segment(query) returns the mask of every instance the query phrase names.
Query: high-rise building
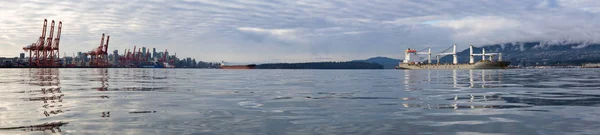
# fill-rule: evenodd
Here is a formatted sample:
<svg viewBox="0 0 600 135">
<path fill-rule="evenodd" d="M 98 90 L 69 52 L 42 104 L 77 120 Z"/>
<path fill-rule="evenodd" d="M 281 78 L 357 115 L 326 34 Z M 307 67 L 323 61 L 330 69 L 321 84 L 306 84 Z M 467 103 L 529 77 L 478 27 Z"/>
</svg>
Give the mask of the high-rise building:
<svg viewBox="0 0 600 135">
<path fill-rule="evenodd" d="M 192 59 L 188 57 L 187 59 L 186 57 L 186 66 L 192 66 Z"/>
<path fill-rule="evenodd" d="M 167 53 L 166 51 L 164 55 L 166 56 L 166 60 L 169 61 L 170 60 L 169 55 L 168 51 Z"/>
<path fill-rule="evenodd" d="M 117 61 L 119 59 L 118 50 L 114 50 L 113 53 L 113 55 L 114 59 L 113 57 L 114 61 Z"/>
<path fill-rule="evenodd" d="M 109 60 L 110 61 L 114 61 L 114 55 L 112 54 L 108 54 L 108 56 L 107 56 Z"/>
<path fill-rule="evenodd" d="M 157 55 L 156 51 L 156 48 L 153 48 L 152 57 L 152 58 L 156 58 L 156 53 Z"/>
<path fill-rule="evenodd" d="M 85 55 L 81 52 L 78 52 L 77 55 L 78 61 L 76 62 L 85 62 L 87 60 L 86 56 L 83 56 Z"/>
<path fill-rule="evenodd" d="M 25 53 L 20 53 L 20 57 L 18 58 L 23 59 L 25 58 Z"/>
<path fill-rule="evenodd" d="M 146 55 L 147 53 L 146 47 L 142 47 L 142 54 Z"/>
</svg>

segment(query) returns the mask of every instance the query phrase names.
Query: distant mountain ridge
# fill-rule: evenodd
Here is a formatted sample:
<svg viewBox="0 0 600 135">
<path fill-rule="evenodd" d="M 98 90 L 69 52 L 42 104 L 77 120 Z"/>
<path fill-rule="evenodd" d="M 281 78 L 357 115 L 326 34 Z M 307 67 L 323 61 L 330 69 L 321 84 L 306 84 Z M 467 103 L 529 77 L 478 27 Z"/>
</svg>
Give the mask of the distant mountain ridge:
<svg viewBox="0 0 600 135">
<path fill-rule="evenodd" d="M 349 61 L 347 62 L 317 62 L 295 63 L 273 63 L 261 64 L 256 66 L 257 69 L 383 69 L 383 66 L 379 64 L 375 63 L 364 62 L 356 61 Z"/>
<path fill-rule="evenodd" d="M 486 48 L 486 52 L 493 53 L 503 53 L 503 61 L 511 61 L 511 65 L 531 66 L 532 65 L 580 65 L 584 63 L 600 63 L 600 44 L 595 43 L 583 42 L 579 43 L 567 42 L 550 43 L 546 42 L 517 42 L 515 43 L 500 44 L 481 46 L 483 47 L 474 47 L 474 53 L 480 53 L 482 48 Z M 469 48 L 457 53 L 459 63 L 467 63 L 469 60 Z M 441 63 L 451 62 L 453 57 L 449 55 L 450 56 L 445 56 L 440 59 Z M 476 56 L 474 60 L 479 60 L 482 58 Z"/>
<path fill-rule="evenodd" d="M 361 62 L 374 63 L 382 65 L 384 69 L 394 69 L 398 64 L 401 60 L 397 59 L 396 59 L 385 57 L 377 56 L 379 57 L 375 57 L 364 60 L 352 60 L 355 62 Z"/>
</svg>

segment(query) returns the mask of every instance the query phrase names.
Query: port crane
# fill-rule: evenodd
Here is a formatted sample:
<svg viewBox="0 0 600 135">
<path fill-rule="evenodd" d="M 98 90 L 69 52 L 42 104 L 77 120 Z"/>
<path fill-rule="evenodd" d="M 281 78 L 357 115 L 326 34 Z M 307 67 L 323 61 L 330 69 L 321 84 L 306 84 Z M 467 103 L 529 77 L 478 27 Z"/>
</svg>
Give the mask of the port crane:
<svg viewBox="0 0 600 135">
<path fill-rule="evenodd" d="M 97 48 L 93 50 L 86 53 L 84 54 L 86 55 L 90 55 L 91 59 L 90 64 L 88 65 L 95 67 L 105 67 L 109 66 L 108 57 L 108 48 L 110 36 L 107 36 L 106 39 L 106 44 L 104 41 L 105 35 L 103 32 L 100 44 Z"/>
<path fill-rule="evenodd" d="M 136 52 L 137 46 L 134 46 L 133 51 L 132 53 L 131 49 L 125 49 L 124 52 L 123 57 L 119 57 L 119 61 L 120 65 L 127 67 L 132 66 L 136 64 L 137 64 L 140 59 L 138 57 L 142 54 L 136 54 L 139 52 Z"/>
<path fill-rule="evenodd" d="M 61 33 L 62 26 L 62 22 L 59 21 L 57 29 L 57 33 L 56 37 L 52 37 L 54 36 L 55 21 L 52 19 L 50 29 L 49 35 L 50 36 L 46 37 L 47 23 L 48 23 L 47 19 L 44 19 L 43 27 L 41 35 L 37 41 L 37 42 L 27 46 L 22 49 L 26 52 L 29 52 L 29 67 L 56 67 L 60 66 L 59 53 L 59 45 Z"/>
</svg>

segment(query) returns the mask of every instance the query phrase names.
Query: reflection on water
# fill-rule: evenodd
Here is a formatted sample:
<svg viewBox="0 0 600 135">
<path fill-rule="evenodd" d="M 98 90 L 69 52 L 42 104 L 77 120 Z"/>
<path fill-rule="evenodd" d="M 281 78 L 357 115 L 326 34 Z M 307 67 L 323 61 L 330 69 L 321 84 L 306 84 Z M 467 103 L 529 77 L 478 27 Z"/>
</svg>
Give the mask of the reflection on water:
<svg viewBox="0 0 600 135">
<path fill-rule="evenodd" d="M 459 87 L 480 88 L 484 88 L 505 87 L 502 85 L 503 73 L 501 70 L 430 70 L 420 71 L 408 70 L 404 70 L 404 85 L 406 90 L 415 90 L 422 87 L 418 84 L 447 84 L 447 81 L 452 81 L 448 87 L 458 88 Z M 464 82 L 468 82 L 469 86 L 465 86 Z M 465 75 L 464 72 L 468 72 L 468 76 Z M 447 79 L 448 76 L 452 77 Z M 421 72 L 427 72 L 425 74 Z M 432 81 L 432 77 L 435 78 Z M 450 74 L 445 74 L 449 72 Z"/>
<path fill-rule="evenodd" d="M 445 88 L 495 88 L 502 87 L 502 79 L 503 75 L 502 70 L 428 70 L 424 71 L 404 70 L 405 76 L 404 86 L 407 91 L 418 90 L 423 90 L 423 86 L 439 85 L 440 89 Z M 449 103 L 436 104 L 424 103 L 411 104 L 407 103 L 402 104 L 403 107 L 410 108 L 439 109 L 496 109 L 519 108 L 532 107 L 525 105 L 506 105 L 500 102 L 500 104 L 494 104 L 489 102 L 494 102 L 508 98 L 501 97 L 501 94 L 494 93 L 475 95 L 470 93 L 459 95 L 455 94 L 454 97 L 445 99 L 453 101 Z M 447 79 L 443 79 L 444 73 L 451 72 L 451 78 Z M 418 74 L 425 74 L 419 72 L 426 72 L 426 76 L 418 76 Z M 434 76 L 435 80 L 431 80 L 433 71 L 436 76 Z M 464 72 L 468 72 L 468 76 L 463 74 Z M 451 82 L 447 81 L 451 79 Z"/>
<path fill-rule="evenodd" d="M 590 69 L 538 70 L 242 70 L 145 69 L 91 69 L 0 69 L 0 133 L 17 134 L 25 133 L 108 134 L 494 134 L 498 133 L 509 134 L 597 134 L 600 129 L 600 70 Z"/>
<path fill-rule="evenodd" d="M 57 69 L 29 69 L 25 72 L 20 72 L 16 74 L 9 74 L 9 75 L 27 76 L 27 79 L 22 80 L 32 87 L 25 87 L 30 89 L 19 89 L 14 92 L 16 97 L 21 97 L 22 101 L 33 102 L 32 105 L 42 107 L 38 109 L 33 108 L 29 111 L 38 112 L 42 112 L 44 117 L 52 117 L 63 113 L 68 110 L 63 111 L 63 102 L 65 95 L 61 90 L 59 76 L 61 72 Z M 61 132 L 60 127 L 67 124 L 67 122 L 57 121 L 51 121 L 37 124 L 33 123 L 29 125 L 11 126 L 7 127 L 3 126 L 0 130 L 11 130 L 34 131 L 42 131 L 44 132 L 49 131 L 53 133 Z M 5 76 L 10 77 L 12 76 Z"/>
<path fill-rule="evenodd" d="M 478 108 L 523 108 L 537 106 L 597 106 L 600 102 L 600 95 L 594 94 L 588 94 L 570 91 L 558 92 L 550 92 L 553 90 L 543 91 L 527 91 L 524 93 L 521 91 L 506 93 L 498 93 L 491 91 L 483 93 L 479 92 L 473 93 L 464 93 L 464 89 L 460 92 L 455 92 L 454 98 L 448 98 L 445 100 L 452 100 L 453 104 L 437 104 L 433 105 L 429 104 L 403 104 L 404 107 L 415 107 L 433 109 L 452 109 L 469 108 L 473 109 Z M 474 89 L 504 88 L 509 89 L 535 85 L 542 88 L 552 88 L 552 85 L 574 82 L 578 82 L 580 86 L 590 86 L 588 81 L 578 80 L 568 80 L 557 78 L 561 82 L 557 81 L 553 84 L 546 81 L 550 80 L 528 81 L 522 81 L 519 74 L 511 74 L 505 81 L 510 82 L 507 84 L 503 84 L 504 74 L 505 70 L 451 70 L 452 83 L 448 83 L 446 79 L 441 79 L 431 80 L 431 71 L 438 75 L 443 75 L 445 71 L 428 70 L 425 77 L 415 75 L 420 71 L 405 70 L 405 87 L 406 91 L 417 90 L 416 87 L 422 90 L 423 85 L 416 82 L 425 83 L 427 86 L 432 85 L 441 85 L 438 87 L 443 87 L 462 88 L 467 87 L 470 89 Z M 508 103 L 517 103 L 521 105 L 502 105 Z M 549 84 L 549 86 L 540 86 L 535 84 Z M 468 77 L 461 74 L 468 71 Z M 560 85 L 555 88 L 562 88 L 566 85 Z M 537 78 L 545 78 L 545 75 L 541 75 Z M 468 79 L 468 86 L 464 85 L 466 81 Z M 423 78 L 427 78 L 427 81 L 421 81 Z M 558 73 L 567 75 L 569 73 Z M 591 93 L 597 93 L 593 91 Z"/>
<path fill-rule="evenodd" d="M 102 69 L 94 69 L 95 75 L 100 77 L 99 78 L 97 81 L 102 85 L 99 85 L 101 86 L 94 89 L 97 89 L 99 91 L 107 91 L 108 89 L 108 69 L 104 68 Z M 96 81 L 96 80 L 90 80 L 92 81 Z"/>
<path fill-rule="evenodd" d="M 45 123 L 37 125 L 23 126 L 16 127 L 0 128 L 0 132 L 2 130 L 12 130 L 31 131 L 40 131 L 44 132 L 49 131 L 52 133 L 55 133 L 63 131 L 59 128 L 62 126 L 67 124 L 69 123 L 61 122 L 54 122 L 52 123 Z"/>
<path fill-rule="evenodd" d="M 60 73 L 58 69 L 30 69 L 30 79 L 31 77 L 30 83 L 41 87 L 39 93 L 30 94 L 28 95 L 32 95 L 24 101 L 42 102 L 43 112 L 44 116 L 47 117 L 53 116 L 63 112 L 62 107 L 63 98 L 65 95 L 61 92 L 59 75 Z M 46 130 L 52 130 L 55 128 L 60 132 L 59 127 L 64 124 L 61 122 L 51 122 L 50 124 L 46 123 L 37 125 L 33 125 L 29 127 L 41 127 L 37 129 L 42 131 Z"/>
</svg>

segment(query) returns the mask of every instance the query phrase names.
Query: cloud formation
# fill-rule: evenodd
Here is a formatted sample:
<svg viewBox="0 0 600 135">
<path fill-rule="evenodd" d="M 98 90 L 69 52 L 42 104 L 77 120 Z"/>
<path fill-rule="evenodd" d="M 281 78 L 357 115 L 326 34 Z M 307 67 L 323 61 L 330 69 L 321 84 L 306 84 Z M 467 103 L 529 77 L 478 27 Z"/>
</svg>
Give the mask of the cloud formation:
<svg viewBox="0 0 600 135">
<path fill-rule="evenodd" d="M 548 41 L 599 42 L 600 32 L 600 4 L 593 0 L 533 0 L 529 1 L 509 0 L 498 1 L 460 0 L 437 1 L 433 0 L 398 0 L 394 1 L 332 0 L 327 1 L 317 0 L 282 1 L 268 0 L 139 0 L 123 1 L 113 0 L 91 1 L 67 0 L 56 2 L 36 0 L 16 1 L 1 0 L 0 5 L 0 56 L 15 56 L 22 52 L 21 47 L 36 41 L 39 36 L 43 19 L 63 21 L 63 33 L 61 41 L 61 52 L 71 56 L 74 52 L 91 50 L 98 45 L 102 32 L 112 36 L 110 50 L 143 46 L 176 52 L 179 57 L 191 57 L 206 61 L 256 62 L 285 62 L 362 59 L 373 56 L 402 57 L 402 52 L 406 47 L 423 48 L 430 45 L 440 51 L 452 44 L 458 44 L 462 50 L 470 44 L 479 45 L 502 43 L 536 41 Z"/>
</svg>

